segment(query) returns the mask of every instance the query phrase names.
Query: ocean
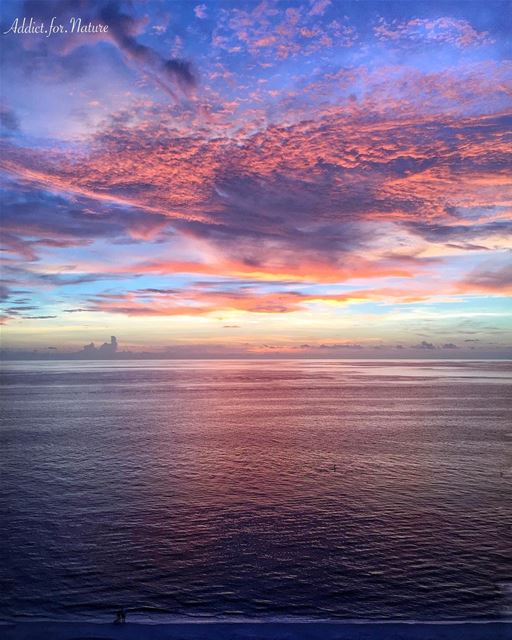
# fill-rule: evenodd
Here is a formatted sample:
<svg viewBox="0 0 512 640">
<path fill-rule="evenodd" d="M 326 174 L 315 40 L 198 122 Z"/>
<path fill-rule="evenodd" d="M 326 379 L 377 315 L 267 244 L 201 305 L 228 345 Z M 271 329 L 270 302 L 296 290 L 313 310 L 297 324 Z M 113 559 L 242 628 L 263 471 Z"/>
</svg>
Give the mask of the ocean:
<svg viewBox="0 0 512 640">
<path fill-rule="evenodd" d="M 304 360 L 5 362 L 2 371 L 0 605 L 0 620 L 111 620 L 118 606 L 125 606 L 132 619 L 494 620 L 507 615 L 507 497 L 510 487 L 507 451 L 510 434 L 512 363 L 503 361 L 374 361 Z"/>
</svg>

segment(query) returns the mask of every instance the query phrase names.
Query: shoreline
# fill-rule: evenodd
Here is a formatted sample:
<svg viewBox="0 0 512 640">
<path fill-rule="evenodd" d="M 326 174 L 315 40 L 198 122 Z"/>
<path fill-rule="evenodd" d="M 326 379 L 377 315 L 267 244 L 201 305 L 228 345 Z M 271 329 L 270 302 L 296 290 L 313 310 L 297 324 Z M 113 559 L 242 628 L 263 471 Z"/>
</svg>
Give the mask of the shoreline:
<svg viewBox="0 0 512 640">
<path fill-rule="evenodd" d="M 116 640 L 121 638 L 125 640 L 505 640 L 512 636 L 512 621 L 468 622 L 388 622 L 384 621 L 368 622 L 325 622 L 319 621 L 297 622 L 213 622 L 198 620 L 194 622 L 168 622 L 164 623 L 130 622 L 123 624 L 88 622 L 34 622 L 0 623 L 3 640 Z"/>
</svg>

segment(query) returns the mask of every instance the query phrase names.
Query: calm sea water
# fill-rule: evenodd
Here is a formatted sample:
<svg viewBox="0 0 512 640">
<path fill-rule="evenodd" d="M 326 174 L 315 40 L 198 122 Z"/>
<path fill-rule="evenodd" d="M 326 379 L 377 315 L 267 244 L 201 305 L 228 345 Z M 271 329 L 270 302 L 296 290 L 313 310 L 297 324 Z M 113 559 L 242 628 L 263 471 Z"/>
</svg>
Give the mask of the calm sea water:
<svg viewBox="0 0 512 640">
<path fill-rule="evenodd" d="M 185 361 L 5 363 L 2 380 L 1 477 L 0 618 L 110 619 L 119 604 L 142 616 L 339 618 L 343 619 L 497 619 L 506 611 L 506 500 L 509 478 L 506 448 L 512 398 L 511 362 L 424 362 L 295 361 Z"/>
</svg>

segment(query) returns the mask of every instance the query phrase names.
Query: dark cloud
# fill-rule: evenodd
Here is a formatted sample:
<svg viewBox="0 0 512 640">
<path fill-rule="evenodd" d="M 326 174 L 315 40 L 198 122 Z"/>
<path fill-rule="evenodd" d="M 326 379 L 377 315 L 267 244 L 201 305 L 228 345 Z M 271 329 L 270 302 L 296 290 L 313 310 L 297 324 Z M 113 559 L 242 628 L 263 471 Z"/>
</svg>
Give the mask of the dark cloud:
<svg viewBox="0 0 512 640">
<path fill-rule="evenodd" d="M 458 349 L 458 347 L 456 344 L 452 343 L 446 343 L 442 345 L 443 350 L 444 349 Z"/>
<path fill-rule="evenodd" d="M 143 289 L 140 289 L 136 291 L 136 293 L 141 294 L 147 294 L 168 295 L 173 295 L 179 292 L 177 289 L 171 289 L 151 288 L 147 288 Z"/>
<path fill-rule="evenodd" d="M 2 197 L 2 244 L 7 250 L 21 254 L 28 260 L 36 260 L 39 247 L 67 247 L 88 244 L 96 240 L 125 241 L 138 241 L 152 239 L 169 226 L 169 220 L 165 216 L 157 214 L 148 214 L 135 208 L 106 204 L 84 197 L 75 197 L 59 194 L 23 184 L 9 182 L 4 189 Z"/>
<path fill-rule="evenodd" d="M 355 343 L 332 343 L 330 344 L 322 344 L 314 348 L 318 348 L 322 350 L 343 349 L 357 349 L 355 350 L 363 349 L 362 345 Z"/>
<path fill-rule="evenodd" d="M 487 251 L 490 249 L 483 245 L 478 245 L 471 243 L 447 243 L 446 245 L 447 247 L 459 249 L 465 251 Z"/>
<path fill-rule="evenodd" d="M 97 14 L 100 21 L 109 26 L 109 32 L 116 43 L 126 56 L 142 66 L 145 71 L 152 74 L 157 83 L 175 99 L 179 91 L 186 95 L 196 86 L 196 80 L 191 65 L 188 61 L 174 58 L 166 59 L 153 49 L 138 42 L 135 37 L 138 27 L 137 21 L 134 17 L 123 11 L 121 2 L 112 1 L 100 6 Z M 124 3 L 129 7 L 132 3 Z"/>
<path fill-rule="evenodd" d="M 493 221 L 488 223 L 468 225 L 456 224 L 430 223 L 418 220 L 404 222 L 404 226 L 413 233 L 431 242 L 447 242 L 453 240 L 463 240 L 495 235 L 507 235 L 512 234 L 512 221 L 504 220 Z M 476 250 L 485 249 L 485 247 L 470 245 L 464 243 L 461 248 Z M 448 246 L 454 246 L 452 242 Z"/>
<path fill-rule="evenodd" d="M 15 132 L 19 130 L 19 120 L 16 114 L 13 110 L 8 108 L 4 106 L 0 106 L 0 126 L 9 132 Z"/>
<path fill-rule="evenodd" d="M 144 27 L 144 18 L 136 18 L 133 1 L 103 0 L 25 0 L 21 14 L 33 17 L 37 20 L 50 20 L 55 16 L 60 23 L 67 23 L 72 17 L 80 17 L 83 23 L 103 24 L 108 26 L 108 31 L 99 35 L 71 34 L 52 39 L 40 38 L 32 34 L 25 47 L 23 37 L 11 38 L 11 46 L 7 48 L 4 64 L 20 69 L 32 77 L 44 78 L 50 82 L 61 82 L 75 80 L 93 67 L 89 63 L 94 59 L 90 52 L 84 55 L 83 46 L 95 44 L 100 41 L 110 42 L 120 50 L 126 60 L 152 79 L 162 89 L 176 100 L 189 96 L 197 83 L 191 62 L 177 58 L 164 58 L 155 49 L 140 42 L 137 37 Z M 8 28 L 4 20 L 2 32 Z"/>
<path fill-rule="evenodd" d="M 32 305 L 26 305 L 22 304 L 24 305 L 17 305 L 9 307 L 7 310 L 10 313 L 17 313 L 25 311 L 31 311 L 37 309 L 37 307 Z"/>
<path fill-rule="evenodd" d="M 499 266 L 481 266 L 469 273 L 464 280 L 460 283 L 463 288 L 469 287 L 478 289 L 483 291 L 498 292 L 508 290 L 512 290 L 512 263 Z"/>
<path fill-rule="evenodd" d="M 18 317 L 24 312 L 34 310 L 38 308 L 30 304 L 30 298 L 16 298 L 20 294 L 30 294 L 30 291 L 12 289 L 5 284 L 0 284 L 0 302 L 2 305 L 0 312 L 2 314 L 0 324 L 5 324 L 8 319 Z M 5 281 L 7 281 L 8 270 L 4 266 L 2 274 Z"/>
<path fill-rule="evenodd" d="M 6 286 L 2 284 L 0 284 L 0 301 L 4 301 L 8 299 L 10 297 L 11 293 L 10 289 Z"/>
<path fill-rule="evenodd" d="M 421 343 L 415 345 L 414 344 L 412 348 L 416 349 L 433 350 L 436 348 L 435 345 L 426 341 L 422 341 Z"/>
<path fill-rule="evenodd" d="M 46 273 L 42 271 L 31 270 L 23 266 L 14 266 L 10 264 L 6 264 L 2 268 L 4 279 L 8 278 L 11 282 L 16 283 L 22 282 L 26 285 L 37 287 L 71 286 L 79 284 L 93 283 L 108 280 L 120 280 L 125 278 L 124 274 L 120 274 L 105 272 L 97 273 L 82 273 L 75 275 L 64 270 L 58 273 Z M 67 269 L 71 272 L 74 268 L 71 264 Z M 131 274 L 131 278 L 137 278 L 139 274 Z"/>
</svg>

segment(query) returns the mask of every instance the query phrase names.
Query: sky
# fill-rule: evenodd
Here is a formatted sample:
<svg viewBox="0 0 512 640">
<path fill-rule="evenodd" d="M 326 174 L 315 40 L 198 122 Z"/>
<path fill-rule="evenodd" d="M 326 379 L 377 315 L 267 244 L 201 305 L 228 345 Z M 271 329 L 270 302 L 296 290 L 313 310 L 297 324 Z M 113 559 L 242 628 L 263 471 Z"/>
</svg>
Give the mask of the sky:
<svg viewBox="0 0 512 640">
<path fill-rule="evenodd" d="M 511 2 L 481 1 L 377 2 L 330 0 L 203 1 L 3 0 L 1 7 L 1 120 L 2 349 L 65 353 L 118 336 L 119 350 L 165 353 L 178 357 L 280 356 L 299 357 L 512 357 L 511 173 L 512 75 L 510 26 L 512 19 Z M 63 25 L 63 33 L 15 33 L 15 20 L 27 22 Z M 72 19 L 108 28 L 98 33 L 71 33 Z"/>
</svg>

